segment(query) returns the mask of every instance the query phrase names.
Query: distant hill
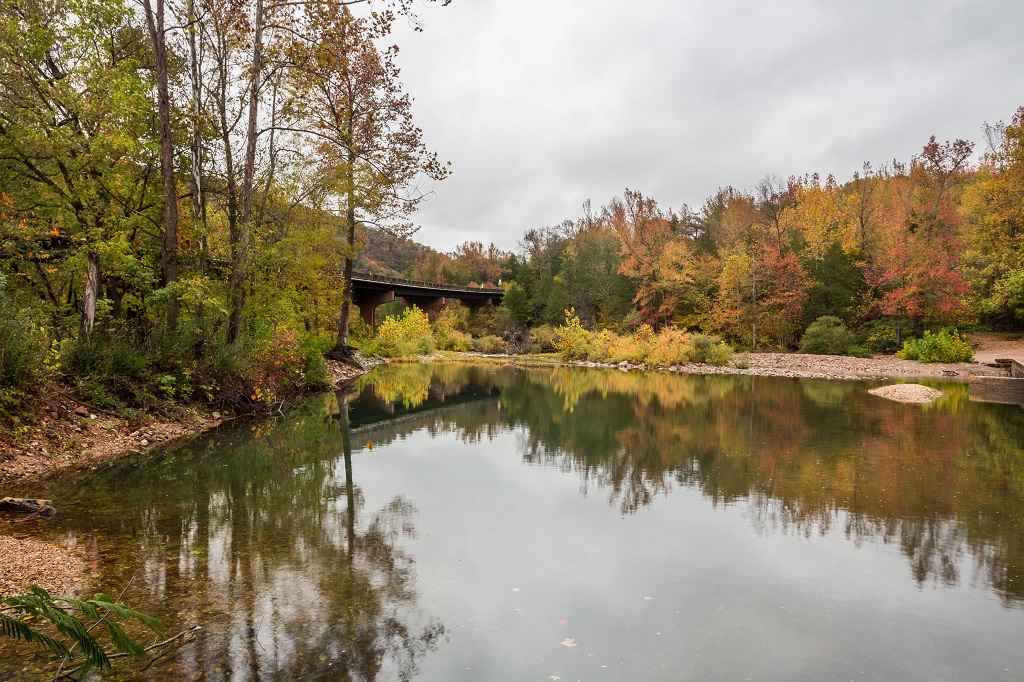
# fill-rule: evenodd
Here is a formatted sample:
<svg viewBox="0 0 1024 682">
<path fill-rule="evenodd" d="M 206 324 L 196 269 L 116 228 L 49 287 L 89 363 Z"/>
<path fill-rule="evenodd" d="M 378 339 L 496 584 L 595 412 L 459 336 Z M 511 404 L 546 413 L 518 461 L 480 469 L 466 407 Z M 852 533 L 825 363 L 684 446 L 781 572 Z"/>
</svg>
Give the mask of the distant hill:
<svg viewBox="0 0 1024 682">
<path fill-rule="evenodd" d="M 363 246 L 357 257 L 355 268 L 359 271 L 388 276 L 406 277 L 415 262 L 424 258 L 435 250 L 409 238 L 401 239 L 385 231 L 367 226 L 360 235 Z"/>
</svg>

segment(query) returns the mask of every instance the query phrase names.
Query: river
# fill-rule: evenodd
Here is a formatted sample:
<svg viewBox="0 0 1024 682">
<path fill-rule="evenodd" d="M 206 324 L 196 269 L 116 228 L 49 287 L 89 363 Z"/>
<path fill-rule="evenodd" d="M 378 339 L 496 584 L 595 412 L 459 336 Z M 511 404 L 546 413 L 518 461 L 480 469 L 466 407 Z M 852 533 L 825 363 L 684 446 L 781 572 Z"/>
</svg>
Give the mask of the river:
<svg viewBox="0 0 1024 682">
<path fill-rule="evenodd" d="M 1024 671 L 1024 409 L 968 402 L 966 384 L 932 382 L 947 395 L 927 406 L 893 403 L 866 393 L 878 383 L 734 376 L 694 376 L 568 368 L 522 368 L 440 364 L 382 366 L 345 391 L 312 397 L 278 421 L 239 422 L 159 454 L 47 479 L 36 494 L 58 500 L 59 515 L 32 530 L 41 538 L 76 547 L 92 564 L 90 589 L 116 593 L 131 582 L 124 601 L 161 619 L 170 634 L 198 623 L 198 637 L 147 667 L 125 663 L 108 679 L 301 680 L 1022 680 Z M 44 659 L 16 660 L 10 645 L 0 650 L 0 678 L 29 679 Z"/>
</svg>

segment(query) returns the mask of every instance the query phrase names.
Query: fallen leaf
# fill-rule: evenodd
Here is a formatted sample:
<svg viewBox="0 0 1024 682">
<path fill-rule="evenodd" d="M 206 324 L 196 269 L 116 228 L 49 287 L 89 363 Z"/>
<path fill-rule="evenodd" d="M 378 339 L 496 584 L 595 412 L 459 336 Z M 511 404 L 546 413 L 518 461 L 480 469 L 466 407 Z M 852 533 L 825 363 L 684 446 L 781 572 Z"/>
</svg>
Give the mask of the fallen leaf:
<svg viewBox="0 0 1024 682">
<path fill-rule="evenodd" d="M 367 449 L 372 451 L 374 449 L 375 445 L 376 444 L 371 441 L 366 443 L 366 447 Z"/>
<path fill-rule="evenodd" d="M 558 621 L 562 626 L 566 625 L 570 622 L 566 619 L 562 619 Z"/>
<path fill-rule="evenodd" d="M 574 647 L 579 646 L 574 642 L 574 638 L 565 638 L 560 644 L 567 647 Z"/>
</svg>

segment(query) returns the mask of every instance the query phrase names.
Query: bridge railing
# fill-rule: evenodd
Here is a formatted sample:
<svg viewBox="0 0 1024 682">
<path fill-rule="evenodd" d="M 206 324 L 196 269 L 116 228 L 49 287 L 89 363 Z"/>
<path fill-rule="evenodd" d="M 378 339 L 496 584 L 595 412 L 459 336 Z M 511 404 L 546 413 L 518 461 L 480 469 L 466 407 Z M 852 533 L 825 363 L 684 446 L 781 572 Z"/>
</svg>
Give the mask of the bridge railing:
<svg viewBox="0 0 1024 682">
<path fill-rule="evenodd" d="M 470 287 L 418 280 L 400 278 L 361 272 L 353 272 L 353 280 L 369 281 L 395 285 L 417 286 L 422 287 L 464 293 L 503 293 L 503 289 L 492 286 Z"/>
</svg>

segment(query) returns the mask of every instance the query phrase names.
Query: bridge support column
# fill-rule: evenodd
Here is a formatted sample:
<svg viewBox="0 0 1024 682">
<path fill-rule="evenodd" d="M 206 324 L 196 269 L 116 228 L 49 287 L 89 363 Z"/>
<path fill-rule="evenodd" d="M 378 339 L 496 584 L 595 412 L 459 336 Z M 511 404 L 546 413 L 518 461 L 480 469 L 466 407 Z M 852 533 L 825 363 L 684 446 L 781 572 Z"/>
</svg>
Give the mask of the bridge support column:
<svg viewBox="0 0 1024 682">
<path fill-rule="evenodd" d="M 442 296 L 438 297 L 432 296 L 411 296 L 408 295 L 401 297 L 402 303 L 407 306 L 416 306 L 428 314 L 428 318 L 432 322 L 436 321 L 437 316 L 437 312 L 446 302 L 446 298 Z"/>
<path fill-rule="evenodd" d="M 361 317 L 364 321 L 370 327 L 371 331 L 375 331 L 375 309 L 381 304 L 394 301 L 395 297 L 394 291 L 380 292 L 372 291 L 362 292 L 356 291 L 353 295 L 353 303 L 359 308 Z"/>
<path fill-rule="evenodd" d="M 472 314 L 478 311 L 483 307 L 493 305 L 493 301 L 490 297 L 485 299 L 462 300 L 462 304 L 468 308 Z"/>
</svg>

